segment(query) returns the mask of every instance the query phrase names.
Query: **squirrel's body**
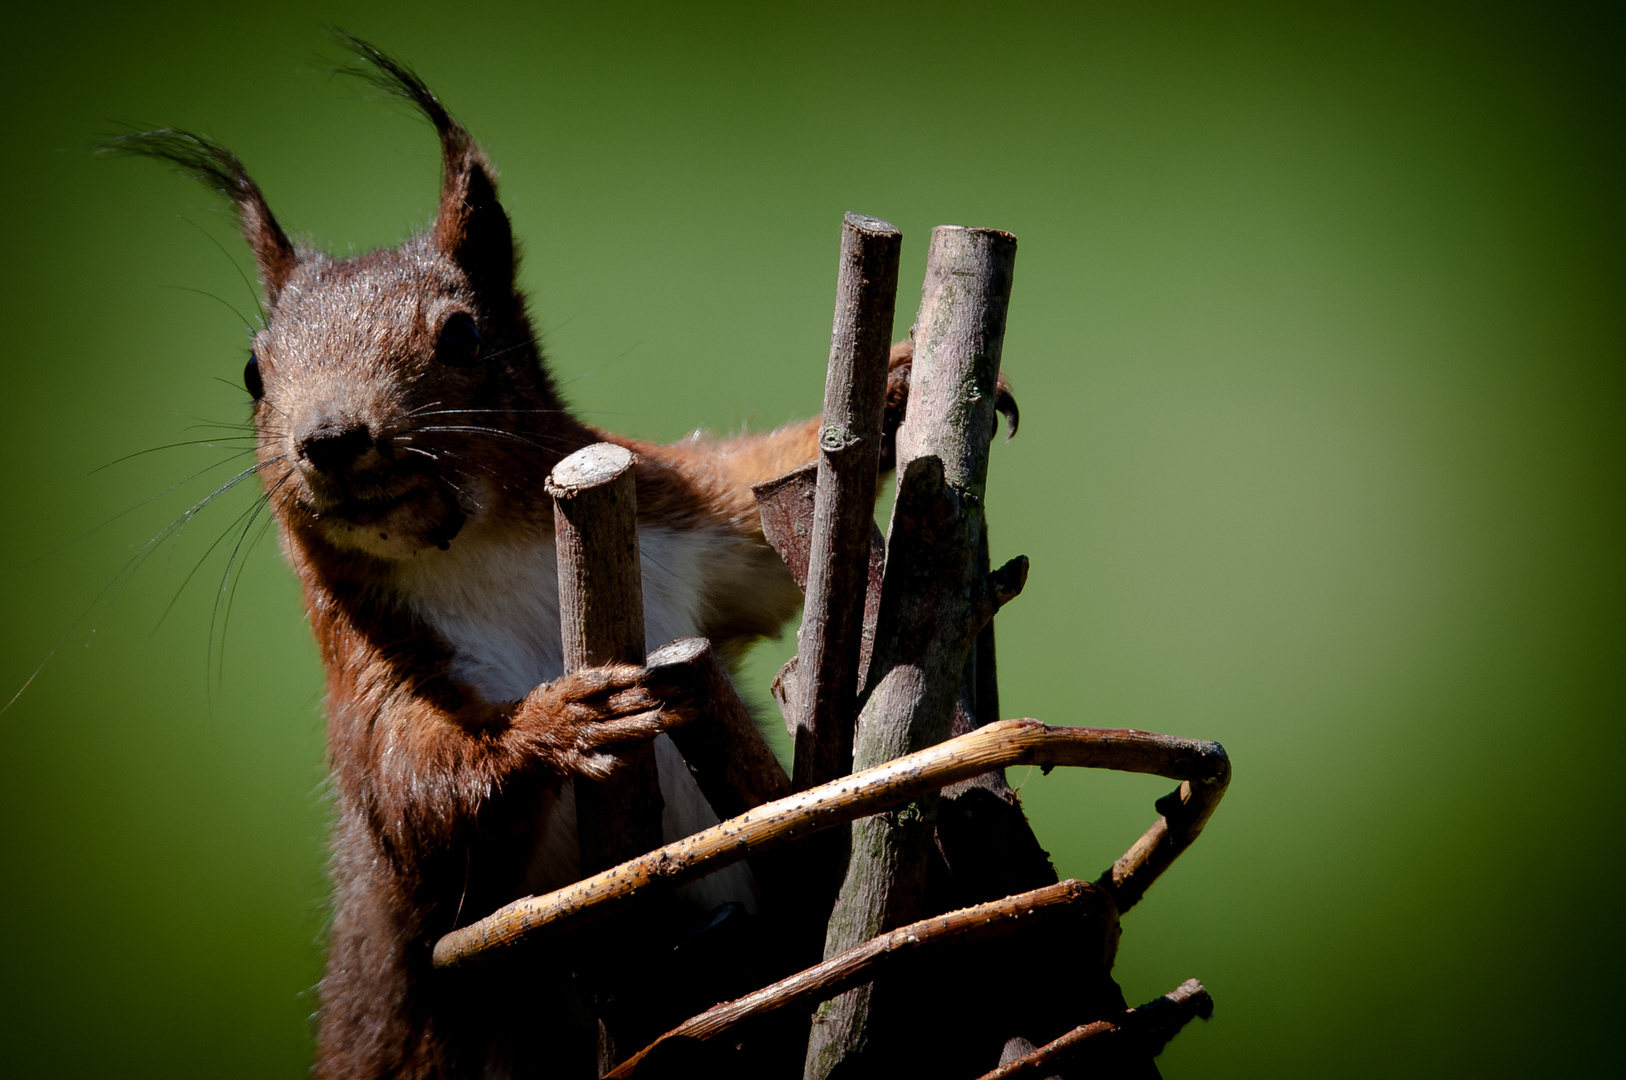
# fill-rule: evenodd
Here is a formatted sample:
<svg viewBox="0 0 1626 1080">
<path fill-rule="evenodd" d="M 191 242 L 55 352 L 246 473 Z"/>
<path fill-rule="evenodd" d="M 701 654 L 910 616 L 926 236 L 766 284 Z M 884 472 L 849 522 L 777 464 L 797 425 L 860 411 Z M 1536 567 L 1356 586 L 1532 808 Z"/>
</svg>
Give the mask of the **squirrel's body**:
<svg viewBox="0 0 1626 1080">
<path fill-rule="evenodd" d="M 415 75 L 362 41 L 350 40 L 379 84 L 415 103 L 437 128 L 446 172 L 434 225 L 401 245 L 343 260 L 292 245 L 242 164 L 223 147 L 184 132 L 154 132 L 118 140 L 123 148 L 178 163 L 231 198 L 259 268 L 268 311 L 244 372 L 258 434 L 258 467 L 324 663 L 335 826 L 330 954 L 319 997 L 316 1074 L 329 1078 L 594 1075 L 593 1028 L 563 966 L 545 956 L 453 976 L 433 971 L 430 950 L 438 937 L 524 894 L 553 888 L 579 877 L 573 778 L 607 776 L 619 745 L 656 739 L 665 832 L 674 839 L 717 820 L 662 730 L 692 712 L 692 690 L 626 664 L 563 672 L 552 505 L 543 481 L 570 452 L 606 439 L 634 450 L 647 645 L 704 635 L 726 661 L 782 626 L 800 601 L 789 572 L 765 542 L 750 488 L 816 456 L 817 421 L 733 439 L 654 446 L 590 429 L 565 410 L 544 365 L 515 282 L 514 242 L 485 156 Z M 750 874 L 741 866 L 689 887 L 701 910 L 723 898 L 750 902 Z"/>
</svg>

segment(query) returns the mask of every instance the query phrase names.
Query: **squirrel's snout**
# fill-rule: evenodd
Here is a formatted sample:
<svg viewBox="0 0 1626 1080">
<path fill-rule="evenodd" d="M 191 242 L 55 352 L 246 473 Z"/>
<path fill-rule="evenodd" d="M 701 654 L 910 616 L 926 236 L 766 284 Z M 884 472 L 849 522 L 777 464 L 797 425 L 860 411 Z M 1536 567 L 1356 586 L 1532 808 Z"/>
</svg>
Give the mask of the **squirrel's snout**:
<svg viewBox="0 0 1626 1080">
<path fill-rule="evenodd" d="M 299 438 L 296 449 L 301 462 L 332 478 L 348 472 L 359 457 L 374 445 L 372 434 L 365 424 L 358 423 L 347 425 L 330 423 L 319 424 Z"/>
</svg>

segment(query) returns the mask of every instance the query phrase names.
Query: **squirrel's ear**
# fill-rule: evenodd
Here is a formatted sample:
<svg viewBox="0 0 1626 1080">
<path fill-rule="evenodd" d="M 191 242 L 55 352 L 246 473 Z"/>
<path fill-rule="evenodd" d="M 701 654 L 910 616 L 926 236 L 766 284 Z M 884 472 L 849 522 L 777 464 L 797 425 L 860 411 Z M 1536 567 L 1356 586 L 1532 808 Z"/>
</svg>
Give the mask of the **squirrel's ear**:
<svg viewBox="0 0 1626 1080">
<path fill-rule="evenodd" d="M 514 234 L 498 197 L 496 178 L 480 152 L 471 143 L 461 155 L 453 155 L 447 147 L 446 180 L 441 188 L 441 209 L 434 219 L 434 241 L 459 264 L 479 286 L 507 291 L 514 287 Z"/>
<path fill-rule="evenodd" d="M 437 245 L 456 260 L 479 286 L 507 290 L 513 286 L 514 254 L 510 221 L 497 198 L 494 172 L 464 132 L 464 145 L 458 149 L 442 134 L 445 159 L 443 187 L 434 230 Z"/>
<path fill-rule="evenodd" d="M 261 192 L 238 158 L 224 146 L 192 133 L 172 128 L 109 138 L 97 146 L 102 150 L 150 157 L 168 162 L 231 199 L 236 207 L 240 228 L 255 257 L 269 304 L 274 302 L 297 264 L 297 253 L 272 214 Z"/>
<path fill-rule="evenodd" d="M 514 253 L 510 221 L 497 199 L 494 171 L 465 128 L 456 122 L 415 72 L 367 41 L 335 29 L 331 36 L 355 53 L 365 65 L 345 70 L 413 103 L 433 123 L 442 144 L 443 176 L 441 199 L 432 234 L 438 247 L 461 265 L 479 288 L 506 291 L 513 287 Z"/>
</svg>

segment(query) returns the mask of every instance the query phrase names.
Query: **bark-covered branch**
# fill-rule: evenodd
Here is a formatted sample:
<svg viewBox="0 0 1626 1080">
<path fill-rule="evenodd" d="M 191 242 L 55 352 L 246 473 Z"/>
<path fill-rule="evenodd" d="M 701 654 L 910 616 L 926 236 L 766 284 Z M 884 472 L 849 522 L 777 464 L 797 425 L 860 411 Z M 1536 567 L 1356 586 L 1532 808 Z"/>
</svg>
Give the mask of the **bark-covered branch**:
<svg viewBox="0 0 1626 1080">
<path fill-rule="evenodd" d="M 558 462 L 545 487 L 554 500 L 559 599 L 565 671 L 612 663 L 642 664 L 646 656 L 633 468 L 635 455 L 621 446 L 602 442 L 579 450 Z M 616 864 L 660 844 L 662 804 L 652 746 L 625 747 L 615 777 L 600 783 L 578 778 L 575 785 L 583 870 L 591 872 Z"/>
<path fill-rule="evenodd" d="M 818 463 L 814 462 L 753 487 L 766 539 L 788 567 L 798 587 L 806 590 L 813 534 Z M 870 530 L 856 693 L 864 687 L 872 653 L 885 553 L 885 539 L 872 522 Z M 792 656 L 772 682 L 771 693 L 783 713 L 788 734 L 795 739 L 800 706 L 796 702 L 798 678 L 798 657 Z"/>
<path fill-rule="evenodd" d="M 798 636 L 794 787 L 800 791 L 851 772 L 853 727 L 857 711 L 856 689 L 865 602 L 866 566 L 880 459 L 883 412 L 902 234 L 888 222 L 850 213 L 844 219 L 836 303 L 820 433 L 820 448 L 804 612 Z"/>
<path fill-rule="evenodd" d="M 687 682 L 695 687 L 704 706 L 697 717 L 669 732 L 690 773 L 720 819 L 733 817 L 791 794 L 791 783 L 706 638 L 683 638 L 670 643 L 649 654 L 647 662 L 653 676 L 658 668 L 677 667 L 688 669 Z M 801 906 L 807 874 L 785 851 L 762 854 L 752 860 L 752 871 L 761 890 L 763 904 L 783 911 Z"/>
<path fill-rule="evenodd" d="M 719 817 L 728 818 L 790 794 L 789 780 L 706 638 L 681 638 L 650 653 L 646 662 L 653 675 L 660 668 L 684 668 L 704 705 L 699 716 L 669 732 L 703 794 Z"/>
<path fill-rule="evenodd" d="M 583 448 L 560 461 L 548 478 L 545 489 L 553 498 L 563 659 L 566 672 L 611 663 L 644 663 L 645 651 L 641 571 L 636 522 L 635 456 L 623 447 L 603 442 Z M 589 873 L 617 864 L 661 843 L 663 802 L 652 744 L 624 747 L 616 774 L 602 782 L 578 777 L 574 783 L 581 868 Z M 624 1044 L 640 1045 L 653 1022 L 646 1010 L 621 1007 L 613 987 L 595 987 L 601 1065 L 620 1058 Z M 636 954 L 640 943 L 636 934 L 617 944 L 616 954 Z"/>
<path fill-rule="evenodd" d="M 989 448 L 997 423 L 994 404 L 1017 242 L 1008 232 L 943 226 L 933 230 L 920 309 L 913 332 L 915 349 L 905 418 L 896 435 L 898 476 L 867 700 L 859 714 L 853 768 L 868 768 L 947 739 L 970 647 L 981 627 L 1022 578 L 1026 566 L 1005 571 L 997 590 L 978 562 L 984 539 L 983 509 Z M 935 791 L 904 811 L 854 826 L 847 872 L 828 925 L 824 954 L 830 957 L 922 914 L 927 869 L 935 835 Z M 868 988 L 862 985 L 822 1008 L 811 1034 L 804 1076 L 822 1080 L 872 1043 L 868 1029 L 876 1020 Z"/>
</svg>

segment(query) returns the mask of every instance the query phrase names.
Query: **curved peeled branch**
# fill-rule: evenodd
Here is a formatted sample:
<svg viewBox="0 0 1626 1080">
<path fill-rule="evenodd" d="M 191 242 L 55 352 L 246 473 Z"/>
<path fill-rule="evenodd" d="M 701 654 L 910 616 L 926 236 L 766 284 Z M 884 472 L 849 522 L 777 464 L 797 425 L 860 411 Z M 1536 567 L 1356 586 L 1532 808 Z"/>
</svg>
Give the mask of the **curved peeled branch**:
<svg viewBox="0 0 1626 1080">
<path fill-rule="evenodd" d="M 443 968 L 466 963 L 539 934 L 556 934 L 582 927 L 646 893 L 692 881 L 722 867 L 826 829 L 902 805 L 918 796 L 995 769 L 1023 765 L 1103 768 L 1160 775 L 1181 781 L 1179 789 L 1157 803 L 1162 816 L 1098 882 L 1122 911 L 1133 905 L 1162 871 L 1197 838 L 1222 797 L 1230 777 L 1230 762 L 1220 744 L 1133 730 L 1048 726 L 1030 718 L 998 722 L 864 771 L 774 801 L 543 896 L 525 897 L 439 939 L 434 949 L 434 964 Z"/>
</svg>

